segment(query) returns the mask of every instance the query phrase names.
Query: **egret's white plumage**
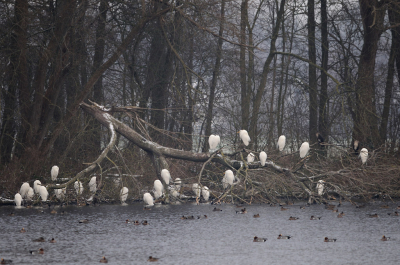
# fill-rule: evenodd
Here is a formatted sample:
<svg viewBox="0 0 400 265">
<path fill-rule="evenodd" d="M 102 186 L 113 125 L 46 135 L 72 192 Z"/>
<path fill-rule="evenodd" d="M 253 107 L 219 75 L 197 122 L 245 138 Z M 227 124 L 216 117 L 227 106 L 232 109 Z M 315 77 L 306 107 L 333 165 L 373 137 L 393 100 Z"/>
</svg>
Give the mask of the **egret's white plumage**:
<svg viewBox="0 0 400 265">
<path fill-rule="evenodd" d="M 232 171 L 230 170 L 226 170 L 225 173 L 224 178 L 222 180 L 223 187 L 225 190 L 228 186 L 233 184 L 234 179 L 234 175 Z"/>
<path fill-rule="evenodd" d="M 278 142 L 277 145 L 279 149 L 279 151 L 282 151 L 283 150 L 285 146 L 286 138 L 284 135 L 282 135 L 278 138 Z"/>
<path fill-rule="evenodd" d="M 180 190 L 182 182 L 180 178 L 176 178 L 174 182 L 177 192 L 178 191 Z"/>
<path fill-rule="evenodd" d="M 14 199 L 14 201 L 17 207 L 20 207 L 22 202 L 22 195 L 21 197 L 20 193 L 16 193 Z"/>
<path fill-rule="evenodd" d="M 56 165 L 54 165 L 51 170 L 51 177 L 52 181 L 56 181 L 57 177 L 59 173 L 59 167 Z"/>
<path fill-rule="evenodd" d="M 26 195 L 26 200 L 32 200 L 32 199 L 34 195 L 34 191 L 32 187 L 29 187 L 29 189 Z"/>
<path fill-rule="evenodd" d="M 308 153 L 310 148 L 309 147 L 309 143 L 307 142 L 306 142 L 302 143 L 302 144 L 299 151 L 300 155 L 300 158 L 304 158 L 307 154 Z"/>
<path fill-rule="evenodd" d="M 179 197 L 179 193 L 176 189 L 172 189 L 171 191 L 171 195 L 175 197 Z"/>
<path fill-rule="evenodd" d="M 250 137 L 247 131 L 245 130 L 240 130 L 239 133 L 239 135 L 241 139 L 245 145 L 246 146 L 248 146 L 250 141 Z"/>
<path fill-rule="evenodd" d="M 153 206 L 154 204 L 154 200 L 150 193 L 145 193 L 143 196 L 143 200 L 146 205 L 149 206 Z"/>
<path fill-rule="evenodd" d="M 267 156 L 266 152 L 262 151 L 261 151 L 259 155 L 261 165 L 264 166 L 267 158 Z"/>
<path fill-rule="evenodd" d="M 324 181 L 323 180 L 319 180 L 316 187 L 317 191 L 319 196 L 322 196 L 324 188 L 324 183 L 323 185 Z"/>
<path fill-rule="evenodd" d="M 361 158 L 362 164 L 365 164 L 367 162 L 368 156 L 368 150 L 366 148 L 362 148 L 360 152 L 359 157 Z"/>
<path fill-rule="evenodd" d="M 255 155 L 253 153 L 249 153 L 247 157 L 247 162 L 250 163 L 254 162 L 255 159 Z"/>
<path fill-rule="evenodd" d="M 209 138 L 209 142 L 210 150 L 215 150 L 220 142 L 220 136 L 218 135 L 210 135 Z"/>
<path fill-rule="evenodd" d="M 45 186 L 40 186 L 39 189 L 39 194 L 42 200 L 43 201 L 47 201 L 47 199 L 48 195 L 49 195 L 47 190 Z"/>
<path fill-rule="evenodd" d="M 203 186 L 202 190 L 201 191 L 203 197 L 205 201 L 208 201 L 209 199 L 210 194 L 209 190 L 207 186 Z"/>
<path fill-rule="evenodd" d="M 63 189 L 54 189 L 54 192 L 57 199 L 62 200 L 64 199 L 66 192 L 66 188 L 61 188 Z M 61 184 L 55 184 L 58 186 Z"/>
<path fill-rule="evenodd" d="M 163 192 L 163 185 L 160 180 L 155 180 L 154 183 L 154 195 L 155 199 L 157 199 L 162 196 Z"/>
<path fill-rule="evenodd" d="M 35 180 L 33 186 L 33 187 L 35 193 L 39 193 L 39 187 L 41 186 L 41 182 L 39 180 Z"/>
<path fill-rule="evenodd" d="M 199 184 L 197 183 L 193 183 L 192 186 L 192 191 L 195 193 L 196 197 L 200 197 L 201 190 Z"/>
<path fill-rule="evenodd" d="M 90 180 L 88 186 L 89 184 L 89 189 L 91 193 L 95 193 L 97 190 L 97 180 L 96 176 L 93 176 Z"/>
<path fill-rule="evenodd" d="M 126 199 L 127 201 L 128 193 L 129 191 L 127 187 L 123 187 L 120 192 L 120 199 L 122 203 L 125 203 Z"/>
<path fill-rule="evenodd" d="M 167 169 L 163 169 L 161 172 L 161 176 L 164 181 L 167 184 L 165 185 L 169 185 L 170 181 L 171 181 L 171 177 L 170 173 Z"/>
<path fill-rule="evenodd" d="M 29 190 L 30 186 L 28 182 L 24 182 L 21 186 L 19 194 L 20 194 L 22 198 L 26 198 L 27 194 Z"/>
<path fill-rule="evenodd" d="M 79 181 L 75 181 L 74 186 L 74 187 L 76 191 L 77 195 L 81 195 L 82 194 L 84 189 L 83 188 L 83 184 Z"/>
</svg>

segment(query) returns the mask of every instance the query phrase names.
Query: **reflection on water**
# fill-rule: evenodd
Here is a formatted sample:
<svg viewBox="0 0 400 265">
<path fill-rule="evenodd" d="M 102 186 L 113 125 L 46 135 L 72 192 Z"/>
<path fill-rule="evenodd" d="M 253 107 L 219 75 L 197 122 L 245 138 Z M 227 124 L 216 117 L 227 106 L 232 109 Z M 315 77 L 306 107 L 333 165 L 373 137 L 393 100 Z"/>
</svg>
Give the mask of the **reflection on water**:
<svg viewBox="0 0 400 265">
<path fill-rule="evenodd" d="M 237 208 L 233 205 L 217 206 L 224 211 L 214 212 L 212 205 L 157 205 L 150 210 L 144 210 L 141 204 L 123 206 L 109 205 L 94 207 L 63 207 L 64 213 L 50 214 L 50 210 L 34 209 L 16 209 L 12 207 L 0 207 L 1 238 L 0 243 L 0 258 L 12 259 L 14 264 L 97 264 L 104 255 L 111 264 L 145 264 L 149 256 L 160 258 L 159 263 L 166 264 L 337 264 L 399 264 L 400 234 L 400 216 L 388 216 L 387 213 L 396 211 L 396 204 L 391 204 L 389 209 L 380 208 L 378 202 L 361 209 L 345 204 L 338 208 L 346 214 L 343 218 L 337 218 L 337 213 L 324 209 L 324 205 L 314 205 L 300 210 L 300 204 L 289 206 L 287 211 L 281 211 L 279 207 L 271 207 L 267 205 L 256 205 L 246 206 L 247 214 L 236 214 Z M 48 242 L 43 243 L 31 241 L 42 236 L 47 240 L 54 238 L 57 242 L 53 244 Z M 150 222 L 147 226 L 124 222 L 126 219 Z M 31 256 L 28 251 L 44 248 L 45 254 Z M 269 238 L 265 243 L 252 243 L 254 236 Z M 279 234 L 293 236 L 288 240 L 277 240 Z M 379 241 L 383 234 L 395 240 L 385 242 Z M 182 215 L 189 216 L 193 215 L 196 219 L 192 220 L 180 220 Z M 336 238 L 337 242 L 323 243 L 326 236 L 330 238 Z M 379 218 L 369 218 L 368 214 L 378 213 Z M 311 215 L 322 217 L 321 220 L 310 220 Z M 90 221 L 85 224 L 78 221 L 86 218 Z M 298 220 L 289 220 L 290 216 L 300 217 Z M 209 217 L 200 219 L 196 218 L 205 214 Z M 252 218 L 256 213 L 260 214 L 260 218 Z M 20 233 L 21 228 L 25 228 L 27 233 Z M 10 212 L 15 212 L 15 216 L 9 216 Z"/>
</svg>

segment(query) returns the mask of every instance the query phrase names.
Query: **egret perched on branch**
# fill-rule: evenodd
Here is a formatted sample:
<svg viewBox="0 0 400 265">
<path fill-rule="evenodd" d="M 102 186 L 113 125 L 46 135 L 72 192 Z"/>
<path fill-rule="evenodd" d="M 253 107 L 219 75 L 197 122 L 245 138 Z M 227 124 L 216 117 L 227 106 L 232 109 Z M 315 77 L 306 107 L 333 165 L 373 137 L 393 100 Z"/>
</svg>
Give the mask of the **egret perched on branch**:
<svg viewBox="0 0 400 265">
<path fill-rule="evenodd" d="M 322 196 L 324 188 L 324 184 L 322 184 L 326 181 L 320 180 L 319 180 L 316 186 L 317 191 L 319 196 Z"/>
<path fill-rule="evenodd" d="M 253 153 L 249 153 L 247 157 L 247 162 L 250 163 L 254 162 L 255 156 Z"/>
<path fill-rule="evenodd" d="M 283 150 L 285 146 L 286 138 L 284 135 L 282 135 L 278 138 L 278 142 L 277 145 L 279 149 L 279 151 L 282 151 Z"/>
<path fill-rule="evenodd" d="M 155 192 L 154 193 L 155 199 L 157 199 L 162 196 L 163 192 L 163 186 L 160 180 L 155 180 L 154 183 L 154 188 Z"/>
<path fill-rule="evenodd" d="M 29 187 L 29 189 L 26 195 L 26 200 L 32 200 L 32 199 L 34 195 L 34 191 L 32 187 Z"/>
<path fill-rule="evenodd" d="M 218 135 L 213 135 L 213 134 L 209 136 L 209 140 L 208 140 L 209 142 L 210 150 L 215 150 L 220 142 L 220 136 Z"/>
<path fill-rule="evenodd" d="M 267 158 L 267 156 L 266 152 L 262 151 L 261 151 L 259 155 L 260 162 L 262 166 L 264 166 Z"/>
<path fill-rule="evenodd" d="M 367 162 L 368 156 L 368 150 L 366 148 L 362 148 L 360 152 L 359 157 L 361 158 L 362 164 L 365 164 Z"/>
<path fill-rule="evenodd" d="M 74 187 L 76 191 L 77 195 L 81 195 L 82 194 L 84 189 L 83 188 L 83 184 L 79 181 L 75 181 L 74 186 Z"/>
<path fill-rule="evenodd" d="M 180 178 L 176 178 L 174 182 L 175 186 L 177 191 L 180 191 L 181 186 L 182 182 Z"/>
<path fill-rule="evenodd" d="M 300 158 L 304 158 L 307 154 L 308 153 L 310 148 L 309 147 L 309 143 L 307 142 L 306 142 L 302 143 L 302 144 L 299 151 L 300 153 Z"/>
<path fill-rule="evenodd" d="M 245 145 L 246 146 L 248 146 L 250 141 L 250 137 L 247 131 L 245 130 L 240 130 L 239 133 L 239 135 L 241 139 Z"/>
<path fill-rule="evenodd" d="M 169 186 L 170 180 L 171 182 L 171 177 L 170 172 L 166 169 L 162 169 L 161 174 L 162 179 L 163 179 L 167 186 L 168 184 Z"/>
<path fill-rule="evenodd" d="M 22 195 L 21 197 L 20 193 L 16 193 L 14 199 L 14 201 L 17 207 L 21 207 L 22 199 Z"/>
<path fill-rule="evenodd" d="M 59 173 L 59 167 L 56 165 L 54 165 L 51 170 L 51 177 L 52 181 L 56 181 L 57 177 Z"/>
<path fill-rule="evenodd" d="M 192 186 L 192 190 L 195 194 L 197 199 L 198 196 L 199 198 L 200 196 L 201 190 L 199 184 L 195 183 L 193 183 Z"/>
<path fill-rule="evenodd" d="M 154 200 L 150 193 L 145 193 L 143 196 L 143 200 L 146 205 L 149 206 L 153 206 L 154 204 Z"/>
<path fill-rule="evenodd" d="M 26 198 L 28 192 L 30 188 L 30 186 L 28 182 L 24 182 L 21 186 L 19 194 L 20 194 L 22 198 Z"/>
<path fill-rule="evenodd" d="M 64 199 L 66 192 L 66 188 L 61 188 L 63 189 L 54 189 L 54 192 L 57 199 L 62 200 Z M 56 186 L 58 186 L 61 184 L 56 184 Z"/>
<path fill-rule="evenodd" d="M 88 186 L 89 184 L 89 189 L 91 193 L 95 193 L 97 190 L 97 178 L 98 177 L 94 176 L 90 179 Z"/>
<path fill-rule="evenodd" d="M 233 184 L 234 179 L 234 175 L 232 171 L 230 170 L 226 170 L 225 173 L 224 178 L 222 180 L 223 187 L 225 190 L 228 186 Z"/>
<path fill-rule="evenodd" d="M 201 191 L 203 197 L 205 201 L 208 201 L 209 199 L 210 194 L 209 190 L 207 186 L 203 186 L 202 190 Z"/>
<path fill-rule="evenodd" d="M 47 201 L 48 193 L 48 192 L 45 186 L 40 186 L 39 189 L 39 194 L 42 200 L 43 201 Z"/>
<path fill-rule="evenodd" d="M 39 180 L 35 180 L 33 186 L 33 187 L 35 193 L 39 193 L 39 187 L 41 186 L 41 182 Z"/>
<path fill-rule="evenodd" d="M 129 191 L 127 187 L 123 187 L 120 192 L 120 199 L 122 204 L 124 204 L 128 196 L 128 191 Z"/>
</svg>

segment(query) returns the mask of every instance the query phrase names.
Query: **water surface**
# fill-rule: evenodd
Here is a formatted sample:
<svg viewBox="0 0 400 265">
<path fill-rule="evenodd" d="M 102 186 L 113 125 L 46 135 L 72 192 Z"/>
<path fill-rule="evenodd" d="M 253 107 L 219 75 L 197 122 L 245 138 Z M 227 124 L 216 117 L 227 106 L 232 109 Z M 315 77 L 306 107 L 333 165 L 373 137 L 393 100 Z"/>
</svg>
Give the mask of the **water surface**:
<svg viewBox="0 0 400 265">
<path fill-rule="evenodd" d="M 248 214 L 235 214 L 238 209 L 235 205 L 218 205 L 224 211 L 218 212 L 211 211 L 216 206 L 187 204 L 179 205 L 157 205 L 150 210 L 143 210 L 142 204 L 121 205 L 105 205 L 94 207 L 64 207 L 58 210 L 58 214 L 50 214 L 50 210 L 41 208 L 31 209 L 16 209 L 12 207 L 0 207 L 0 214 L 0 258 L 12 259 L 14 264 L 96 264 L 105 255 L 110 264 L 146 264 L 149 256 L 160 258 L 159 263 L 164 264 L 345 264 L 400 264 L 400 216 L 388 216 L 387 213 L 396 211 L 397 204 L 391 204 L 389 209 L 380 208 L 381 203 L 373 203 L 359 209 L 349 204 L 343 205 L 338 209 L 346 214 L 343 218 L 337 218 L 337 213 L 324 209 L 324 205 L 313 205 L 300 210 L 301 202 L 296 205 L 286 206 L 289 210 L 281 212 L 280 207 L 271 207 L 267 205 L 256 205 L 246 206 Z M 125 219 L 142 221 L 147 219 L 149 226 L 125 224 Z M 31 241 L 42 236 L 47 240 L 54 238 L 58 243 L 41 243 Z M 181 215 L 197 217 L 207 215 L 208 219 L 180 220 Z M 28 250 L 36 250 L 42 247 L 46 254 L 32 256 Z M 252 242 L 254 236 L 269 238 L 265 243 L 256 243 Z M 277 240 L 279 234 L 292 235 L 291 240 Z M 338 239 L 333 243 L 323 243 L 324 236 Z M 391 237 L 392 241 L 384 242 L 380 241 L 382 234 Z M 368 218 L 367 214 L 378 213 L 379 218 Z M 310 220 L 311 215 L 322 217 L 321 220 Z M 82 224 L 77 221 L 88 218 L 90 223 Z M 290 216 L 300 217 L 295 221 L 288 221 Z M 26 229 L 27 233 L 19 233 L 22 227 Z M 256 213 L 260 213 L 260 218 L 252 218 Z M 15 216 L 9 216 L 9 212 L 14 212 Z M 59 214 L 63 209 L 65 214 Z"/>
</svg>

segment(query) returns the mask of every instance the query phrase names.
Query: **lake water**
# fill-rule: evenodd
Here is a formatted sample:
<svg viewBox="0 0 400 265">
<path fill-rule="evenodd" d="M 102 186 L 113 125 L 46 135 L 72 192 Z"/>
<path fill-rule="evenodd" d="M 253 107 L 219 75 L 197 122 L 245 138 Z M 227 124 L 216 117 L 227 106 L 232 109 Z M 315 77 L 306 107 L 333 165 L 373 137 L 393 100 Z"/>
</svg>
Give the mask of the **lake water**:
<svg viewBox="0 0 400 265">
<path fill-rule="evenodd" d="M 288 211 L 281 211 L 279 207 L 271 207 L 267 205 L 246 205 L 247 214 L 235 214 L 240 209 L 233 205 L 218 205 L 222 212 L 213 212 L 214 205 L 157 205 L 148 210 L 143 210 L 143 204 L 119 205 L 105 205 L 94 207 L 64 207 L 57 212 L 64 210 L 65 214 L 50 214 L 50 210 L 46 209 L 41 213 L 42 208 L 30 209 L 16 209 L 12 207 L 0 207 L 0 258 L 13 260 L 13 264 L 97 264 L 104 255 L 111 264 L 146 264 L 149 256 L 158 257 L 161 264 L 343 264 L 400 264 L 400 216 L 388 216 L 387 213 L 396 211 L 397 204 L 389 203 L 390 209 L 379 208 L 384 203 L 372 203 L 363 208 L 356 208 L 347 203 L 338 208 L 346 214 L 343 218 L 337 218 L 337 213 L 324 209 L 324 205 L 313 205 L 300 210 L 301 203 L 287 207 Z M 147 219 L 149 226 L 126 224 L 125 219 L 142 221 Z M 180 220 L 181 215 L 190 216 L 207 215 L 208 219 Z M 32 240 L 43 236 L 47 240 L 55 237 L 56 243 L 39 243 Z M 31 255 L 28 251 L 44 248 L 44 255 Z M 269 238 L 266 242 L 253 243 L 253 236 Z M 322 242 L 325 236 L 338 239 L 336 242 L 328 243 Z M 288 240 L 277 240 L 279 234 L 293 236 Z M 380 240 L 383 235 L 391 237 L 391 241 L 384 242 Z M 310 220 L 311 215 L 322 217 L 321 220 Z M 369 218 L 367 214 L 378 214 L 380 218 Z M 84 224 L 77 221 L 88 218 L 90 223 Z M 297 216 L 299 220 L 289 221 L 289 216 Z M 260 218 L 252 218 L 256 213 L 260 214 Z M 19 233 L 24 226 L 27 233 Z M 15 216 L 9 216 L 10 212 L 14 212 Z"/>
</svg>

